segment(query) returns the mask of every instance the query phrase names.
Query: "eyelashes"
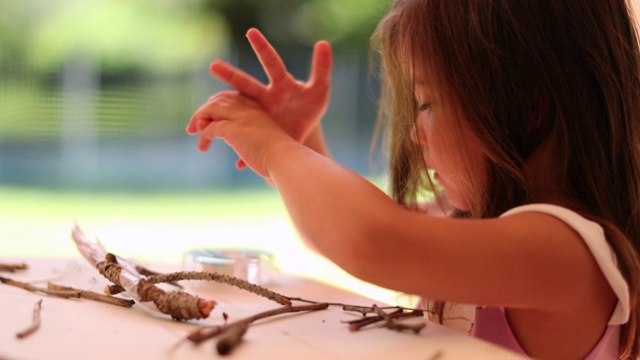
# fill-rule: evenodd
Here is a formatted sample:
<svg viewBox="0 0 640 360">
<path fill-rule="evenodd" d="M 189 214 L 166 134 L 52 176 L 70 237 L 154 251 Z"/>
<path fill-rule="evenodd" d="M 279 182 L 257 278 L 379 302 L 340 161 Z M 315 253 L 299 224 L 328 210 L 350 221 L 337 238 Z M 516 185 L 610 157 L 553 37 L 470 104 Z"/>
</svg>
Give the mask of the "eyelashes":
<svg viewBox="0 0 640 360">
<path fill-rule="evenodd" d="M 429 103 L 425 103 L 418 106 L 418 112 L 421 112 L 426 111 L 431 109 L 431 104 Z"/>
</svg>

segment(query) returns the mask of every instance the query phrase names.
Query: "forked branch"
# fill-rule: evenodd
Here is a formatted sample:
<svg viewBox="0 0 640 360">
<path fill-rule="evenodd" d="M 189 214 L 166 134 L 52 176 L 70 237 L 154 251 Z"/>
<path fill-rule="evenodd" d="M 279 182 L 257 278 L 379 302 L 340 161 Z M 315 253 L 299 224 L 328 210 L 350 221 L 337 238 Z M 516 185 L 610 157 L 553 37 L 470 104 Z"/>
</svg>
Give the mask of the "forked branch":
<svg viewBox="0 0 640 360">
<path fill-rule="evenodd" d="M 287 305 L 274 309 L 258 313 L 240 320 L 226 324 L 208 327 L 204 327 L 190 333 L 187 338 L 190 341 L 197 344 L 214 337 L 220 336 L 216 346 L 218 354 L 225 355 L 231 352 L 235 346 L 239 344 L 243 336 L 246 332 L 250 324 L 256 321 L 269 317 L 288 313 L 292 313 L 306 311 L 316 311 L 328 308 L 329 304 L 325 303 L 316 303 L 316 304 L 297 306 Z"/>
</svg>

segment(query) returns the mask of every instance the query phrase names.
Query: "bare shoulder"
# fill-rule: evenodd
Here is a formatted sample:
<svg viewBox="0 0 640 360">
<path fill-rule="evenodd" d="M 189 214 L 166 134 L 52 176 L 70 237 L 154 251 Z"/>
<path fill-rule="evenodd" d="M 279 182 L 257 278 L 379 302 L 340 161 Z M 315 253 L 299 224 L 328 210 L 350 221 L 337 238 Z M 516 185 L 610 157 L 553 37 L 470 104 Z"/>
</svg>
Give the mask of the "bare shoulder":
<svg viewBox="0 0 640 360">
<path fill-rule="evenodd" d="M 573 303 L 577 294 L 588 295 L 607 287 L 606 281 L 589 249 L 578 232 L 561 219 L 545 213 L 534 211 L 528 211 L 498 218 L 481 220 L 466 219 L 437 218 L 405 214 L 405 221 L 396 222 L 396 232 L 389 236 L 395 239 L 392 248 L 386 247 L 384 253 L 387 261 L 396 248 L 414 248 L 410 255 L 403 251 L 396 268 L 442 275 L 425 281 L 410 282 L 407 290 L 453 301 L 517 308 L 524 308 L 544 310 Z M 404 242 L 404 247 L 397 246 Z"/>
<path fill-rule="evenodd" d="M 542 358 L 555 354 L 564 354 L 568 357 L 584 356 L 600 338 L 618 299 L 606 279 L 589 248 L 580 234 L 565 221 L 552 215 L 538 212 L 524 212 L 512 216 L 508 216 L 498 219 L 514 234 L 518 234 L 522 242 L 520 250 L 530 252 L 531 256 L 519 258 L 527 266 L 536 267 L 536 272 L 531 274 L 533 285 L 536 291 L 530 294 L 535 301 L 524 307 L 513 307 L 506 309 L 510 324 L 524 347 L 529 349 L 531 355 Z M 544 352 L 553 349 L 551 353 Z"/>
<path fill-rule="evenodd" d="M 527 256 L 518 256 L 518 261 L 522 261 L 524 266 L 529 266 L 536 269 L 534 276 L 541 282 L 537 288 L 543 290 L 537 306 L 546 304 L 553 309 L 566 309 L 565 305 L 576 306 L 576 302 L 585 303 L 584 298 L 590 298 L 595 300 L 593 305 L 598 302 L 595 298 L 608 299 L 613 293 L 592 252 L 580 233 L 564 220 L 550 214 L 533 211 L 529 211 L 503 217 L 496 220 L 507 235 L 504 241 L 517 241 L 516 249 Z"/>
</svg>

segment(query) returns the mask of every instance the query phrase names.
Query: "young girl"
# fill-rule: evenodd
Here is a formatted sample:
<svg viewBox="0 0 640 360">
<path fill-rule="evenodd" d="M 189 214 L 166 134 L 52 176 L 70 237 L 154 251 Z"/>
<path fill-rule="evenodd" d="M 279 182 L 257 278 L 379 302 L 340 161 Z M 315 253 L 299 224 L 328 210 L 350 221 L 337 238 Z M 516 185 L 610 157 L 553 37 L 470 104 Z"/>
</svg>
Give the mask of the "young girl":
<svg viewBox="0 0 640 360">
<path fill-rule="evenodd" d="M 271 81 L 266 86 L 224 62 L 215 61 L 210 71 L 237 90 L 217 93 L 193 115 L 186 131 L 200 135 L 199 149 L 206 150 L 212 139 L 222 138 L 239 154 L 238 168 L 247 166 L 276 186 L 300 232 L 317 250 L 356 277 L 383 286 L 441 301 L 478 304 L 472 334 L 532 357 L 542 359 L 635 359 L 638 354 L 640 201 L 640 51 L 629 4 L 622 0 L 593 1 L 577 0 L 397 0 L 372 39 L 380 55 L 385 90 L 381 99 L 381 119 L 389 119 L 392 197 L 330 159 L 319 124 L 328 102 L 331 49 L 325 41 L 315 44 L 310 80 L 299 83 L 287 72 L 279 56 L 255 28 L 247 34 Z M 455 209 L 449 217 L 428 216 L 416 199 L 433 187 L 432 180 L 442 189 L 448 205 Z"/>
</svg>

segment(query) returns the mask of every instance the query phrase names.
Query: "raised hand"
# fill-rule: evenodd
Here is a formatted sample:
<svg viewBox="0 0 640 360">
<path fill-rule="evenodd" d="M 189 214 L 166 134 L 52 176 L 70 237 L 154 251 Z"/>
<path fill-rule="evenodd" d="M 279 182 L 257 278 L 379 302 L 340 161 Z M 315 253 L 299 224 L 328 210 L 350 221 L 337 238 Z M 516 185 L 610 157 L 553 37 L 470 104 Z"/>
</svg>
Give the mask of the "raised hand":
<svg viewBox="0 0 640 360">
<path fill-rule="evenodd" d="M 328 106 L 330 87 L 330 76 L 332 61 L 332 52 L 329 43 L 321 41 L 314 46 L 310 78 L 305 82 L 296 80 L 287 70 L 280 56 L 261 33 L 256 29 L 250 29 L 247 34 L 249 41 L 260 61 L 270 81 L 268 85 L 263 84 L 241 70 L 220 60 L 214 61 L 211 65 L 210 70 L 213 75 L 226 83 L 240 93 L 252 99 L 262 107 L 265 111 L 287 134 L 300 143 L 304 143 L 309 135 L 318 125 Z M 187 133 L 196 134 L 210 124 L 202 120 L 196 122 L 192 119 L 187 127 Z M 202 140 L 197 148 L 204 151 L 210 146 L 208 140 Z"/>
<path fill-rule="evenodd" d="M 216 138 L 222 139 L 233 148 L 242 161 L 258 174 L 270 182 L 269 174 L 265 162 L 266 156 L 280 144 L 290 143 L 297 144 L 294 140 L 284 132 L 264 110 L 260 104 L 253 100 L 236 92 L 228 91 L 223 91 L 211 97 L 208 102 L 200 107 L 191 118 L 191 122 L 198 124 L 209 124 L 201 130 L 198 147 L 201 149 Z"/>
</svg>

